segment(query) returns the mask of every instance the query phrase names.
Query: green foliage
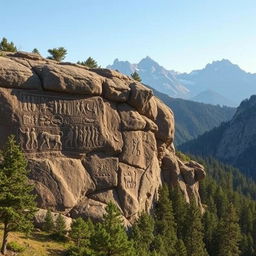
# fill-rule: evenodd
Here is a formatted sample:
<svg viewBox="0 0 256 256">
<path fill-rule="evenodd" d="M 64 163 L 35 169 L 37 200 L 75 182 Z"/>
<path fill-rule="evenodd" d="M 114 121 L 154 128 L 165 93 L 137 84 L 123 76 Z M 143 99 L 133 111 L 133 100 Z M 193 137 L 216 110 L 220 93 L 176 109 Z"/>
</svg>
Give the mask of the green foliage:
<svg viewBox="0 0 256 256">
<path fill-rule="evenodd" d="M 132 242 L 128 240 L 128 237 L 122 222 L 120 212 L 115 204 L 109 203 L 106 208 L 106 213 L 103 217 L 102 223 L 97 223 L 95 229 L 95 233 L 92 238 L 92 245 L 96 256 L 131 256 L 135 255 L 135 251 Z"/>
<path fill-rule="evenodd" d="M 14 241 L 7 243 L 7 249 L 11 251 L 19 253 L 25 251 L 26 248 L 23 246 Z"/>
<path fill-rule="evenodd" d="M 48 57 L 48 59 L 52 59 L 58 61 L 59 61 L 59 62 L 64 60 L 67 54 L 67 50 L 63 47 L 59 47 L 59 48 L 48 49 L 48 52 L 51 56 Z"/>
<path fill-rule="evenodd" d="M 145 256 L 147 256 L 149 251 L 150 251 L 151 245 L 154 239 L 154 221 L 153 217 L 146 213 L 142 213 L 139 218 L 135 223 L 132 228 L 131 234 L 131 238 L 132 238 L 134 242 L 134 246 L 138 255 Z"/>
<path fill-rule="evenodd" d="M 205 245 L 203 240 L 204 236 L 202 223 L 201 218 L 202 217 L 199 209 L 196 205 L 194 201 L 192 201 L 189 207 L 187 216 L 185 224 L 186 229 L 185 234 L 184 240 L 186 245 L 188 255 L 193 256 L 207 256 L 208 254 L 205 248 Z"/>
<path fill-rule="evenodd" d="M 40 55 L 40 53 L 38 49 L 36 48 L 35 47 L 32 51 L 32 53 L 34 53 Z"/>
<path fill-rule="evenodd" d="M 0 51 L 12 52 L 16 52 L 17 50 L 17 49 L 13 42 L 11 42 L 9 43 L 7 39 L 4 37 L 3 37 L 1 42 L 0 43 Z"/>
<path fill-rule="evenodd" d="M 85 66 L 89 68 L 99 68 L 98 64 L 97 64 L 96 60 L 95 60 L 91 57 L 87 57 L 89 58 L 85 61 L 80 61 L 82 62 L 78 61 L 77 64 L 79 64 Z"/>
<path fill-rule="evenodd" d="M 51 233 L 53 230 L 54 232 L 55 226 L 52 215 L 51 211 L 48 208 L 44 221 L 43 226 L 43 230 L 46 232 Z"/>
<path fill-rule="evenodd" d="M 63 239 L 66 233 L 66 229 L 67 229 L 64 217 L 60 214 L 59 213 L 55 223 L 55 235 L 59 238 L 61 239 L 62 237 Z"/>
<path fill-rule="evenodd" d="M 135 80 L 139 82 L 141 82 L 142 81 L 138 73 L 135 71 L 135 72 L 131 74 L 131 77 Z"/>
<path fill-rule="evenodd" d="M 160 236 L 161 236 L 165 250 L 168 254 L 169 255 L 175 255 L 175 246 L 177 239 L 176 224 L 174 220 L 174 217 L 172 205 L 169 194 L 169 190 L 166 184 L 165 184 L 160 188 L 159 193 L 159 199 L 155 206 L 154 214 L 155 216 L 155 233 Z"/>
<path fill-rule="evenodd" d="M 230 203 L 227 208 L 227 210 L 224 215 L 219 224 L 218 229 L 218 256 L 239 256 L 240 254 L 239 243 L 241 239 L 240 226 L 239 228 L 238 220 L 238 216 L 234 207 L 232 203 Z"/>
<path fill-rule="evenodd" d="M 35 197 L 36 196 L 32 195 L 33 186 L 29 184 L 28 175 L 27 162 L 20 148 L 16 143 L 14 136 L 10 136 L 4 149 L 2 153 L 2 158 L 3 160 L 0 166 L 0 220 L 4 225 L 4 231 L 2 248 L 2 252 L 4 255 L 6 248 L 7 240 L 9 232 L 16 230 L 27 232 L 32 229 L 32 220 L 36 209 L 35 206 Z"/>
<path fill-rule="evenodd" d="M 176 156 L 178 156 L 182 161 L 187 162 L 185 161 L 190 161 L 191 160 L 189 156 L 179 151 L 176 151 Z"/>
<path fill-rule="evenodd" d="M 175 247 L 176 251 L 176 254 L 174 255 L 179 256 L 187 256 L 187 252 L 186 247 L 182 239 L 178 239 L 178 240 Z"/>
</svg>

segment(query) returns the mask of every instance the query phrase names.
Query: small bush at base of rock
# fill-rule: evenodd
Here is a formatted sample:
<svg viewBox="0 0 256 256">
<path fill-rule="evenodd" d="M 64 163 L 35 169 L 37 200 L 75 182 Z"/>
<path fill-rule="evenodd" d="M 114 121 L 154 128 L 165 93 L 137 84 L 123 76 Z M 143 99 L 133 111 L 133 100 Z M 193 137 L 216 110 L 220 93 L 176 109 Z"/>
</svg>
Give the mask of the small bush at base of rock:
<svg viewBox="0 0 256 256">
<path fill-rule="evenodd" d="M 10 242 L 7 244 L 7 249 L 14 252 L 21 252 L 25 251 L 26 248 L 23 246 L 14 241 Z"/>
</svg>

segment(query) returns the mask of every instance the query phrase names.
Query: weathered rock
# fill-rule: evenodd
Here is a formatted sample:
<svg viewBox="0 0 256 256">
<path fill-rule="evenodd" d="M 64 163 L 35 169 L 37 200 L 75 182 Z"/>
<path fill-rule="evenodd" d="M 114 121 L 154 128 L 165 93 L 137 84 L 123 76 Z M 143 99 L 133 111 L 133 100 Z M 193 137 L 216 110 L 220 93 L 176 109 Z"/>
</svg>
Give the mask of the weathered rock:
<svg viewBox="0 0 256 256">
<path fill-rule="evenodd" d="M 152 161 L 152 157 L 156 154 L 156 143 L 154 135 L 152 132 L 134 131 L 131 131 L 127 132 L 123 132 L 124 136 L 124 145 L 122 153 L 120 157 L 120 160 L 130 165 L 144 169 L 145 169 L 149 166 Z"/>
<path fill-rule="evenodd" d="M 118 108 L 121 117 L 122 123 L 122 129 L 125 130 L 129 131 L 144 130 L 147 124 L 147 123 L 143 117 L 133 108 L 127 104 L 120 104 Z"/>
<path fill-rule="evenodd" d="M 75 206 L 81 197 L 89 191 L 93 191 L 95 189 L 95 185 L 89 175 L 84 168 L 80 160 L 76 159 L 66 158 L 54 158 L 42 160 L 33 158 L 35 159 L 29 161 L 29 166 L 31 170 L 30 176 L 35 182 L 37 192 L 45 192 L 39 194 L 40 196 L 39 200 L 42 204 L 38 206 L 45 207 L 50 206 L 59 209 L 71 208 Z"/>
<path fill-rule="evenodd" d="M 41 90 L 41 84 L 39 79 L 37 75 L 30 69 L 20 64 L 5 57 L 0 57 L 0 87 L 13 88 L 28 89 Z"/>
<path fill-rule="evenodd" d="M 167 143 L 167 144 L 171 144 L 173 142 L 174 138 L 174 116 L 172 111 L 163 103 L 159 100 L 158 99 L 156 100 L 157 106 L 157 116 L 155 121 L 158 127 L 158 131 L 156 134 L 156 138 L 161 140 Z"/>
<path fill-rule="evenodd" d="M 6 53 L 6 57 L 0 57 L 0 149 L 4 144 L 8 135 L 14 134 L 29 162 L 31 181 L 35 184 L 38 206 L 42 208 L 50 208 L 54 211 L 60 211 L 64 214 L 73 217 L 81 216 L 96 219 L 102 218 L 108 202 L 113 201 L 119 208 L 124 217 L 124 221 L 128 225 L 134 221 L 142 211 L 150 211 L 158 197 L 158 189 L 164 181 L 170 186 L 179 186 L 188 203 L 193 197 L 201 208 L 201 203 L 198 191 L 199 183 L 205 176 L 204 167 L 193 161 L 184 163 L 176 156 L 173 144 L 174 128 L 174 120 L 172 111 L 153 95 L 151 90 L 141 84 L 118 72 L 105 69 L 90 69 L 77 64 L 65 63 L 44 59 L 39 56 L 28 53 Z"/>
<path fill-rule="evenodd" d="M 102 158 L 98 157 L 97 155 L 93 155 L 93 156 L 88 157 L 83 160 L 83 163 L 86 169 L 89 173 L 96 186 L 96 190 L 111 189 L 114 187 L 117 187 L 118 183 L 118 167 L 119 159 L 114 157 Z"/>
<path fill-rule="evenodd" d="M 52 64 L 42 65 L 34 66 L 34 69 L 42 81 L 44 89 L 50 91 L 71 93 L 75 94 L 90 95 L 90 96 L 97 95 L 101 95 L 102 89 L 103 80 L 100 76 L 95 76 L 94 73 L 82 68 L 78 68 L 73 66 Z"/>
</svg>

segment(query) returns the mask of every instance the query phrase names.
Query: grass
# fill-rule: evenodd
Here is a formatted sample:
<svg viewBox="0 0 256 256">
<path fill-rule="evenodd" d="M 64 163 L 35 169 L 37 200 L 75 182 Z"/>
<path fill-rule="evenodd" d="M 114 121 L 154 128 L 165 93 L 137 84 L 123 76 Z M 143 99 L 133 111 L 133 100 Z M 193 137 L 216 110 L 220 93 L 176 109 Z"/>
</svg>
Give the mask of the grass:
<svg viewBox="0 0 256 256">
<path fill-rule="evenodd" d="M 65 252 L 69 245 L 69 243 L 57 242 L 50 239 L 48 234 L 44 232 L 33 232 L 30 236 L 26 237 L 23 233 L 15 232 L 10 232 L 8 242 L 14 241 L 19 244 L 26 248 L 25 249 L 24 251 L 14 255 L 21 256 L 59 256 L 64 255 Z M 0 243 L 2 243 L 2 236 L 3 232 L 1 226 L 0 228 Z"/>
</svg>

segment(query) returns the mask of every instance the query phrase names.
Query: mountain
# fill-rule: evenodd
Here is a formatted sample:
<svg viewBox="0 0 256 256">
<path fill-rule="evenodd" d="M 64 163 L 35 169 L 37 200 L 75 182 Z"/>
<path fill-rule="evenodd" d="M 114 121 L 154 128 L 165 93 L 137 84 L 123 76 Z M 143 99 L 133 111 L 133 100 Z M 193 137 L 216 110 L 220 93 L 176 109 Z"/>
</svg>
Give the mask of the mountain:
<svg viewBox="0 0 256 256">
<path fill-rule="evenodd" d="M 213 156 L 240 169 L 241 171 L 255 179 L 256 177 L 256 113 L 256 95 L 254 95 L 243 101 L 238 108 L 233 118 L 228 122 L 222 124 L 218 127 L 200 136 L 196 139 L 179 146 L 182 151 L 198 155 L 209 156 Z"/>
<path fill-rule="evenodd" d="M 146 57 L 137 64 L 132 64 L 127 61 L 123 61 L 115 60 L 112 65 L 108 65 L 107 68 L 120 71 L 122 73 L 129 75 L 135 71 L 137 71 L 142 79 L 142 82 L 149 85 L 155 89 L 172 97 L 178 98 L 189 99 L 196 101 L 215 105 L 238 106 L 243 99 L 255 94 L 256 90 L 256 74 L 252 74 L 244 71 L 237 65 L 232 63 L 228 60 L 224 59 L 219 61 L 213 61 L 212 63 L 208 64 L 202 69 L 195 70 L 189 73 L 181 73 L 171 70 L 166 69 L 160 65 L 150 57 Z"/>
<path fill-rule="evenodd" d="M 211 90 L 221 95 L 231 101 L 237 104 L 245 98 L 247 98 L 256 92 L 256 74 L 247 73 L 238 66 L 230 62 L 229 60 L 224 59 L 220 61 L 214 61 L 210 64 L 207 64 L 204 69 L 199 70 L 195 70 L 190 73 L 177 74 L 177 78 L 183 85 L 187 87 L 194 96 L 207 90 Z"/>
<path fill-rule="evenodd" d="M 195 96 L 191 98 L 190 99 L 190 100 L 203 103 L 207 103 L 206 104 L 210 102 L 211 104 L 216 105 L 227 106 L 231 106 L 235 107 L 237 104 L 234 102 L 230 100 L 216 92 L 212 90 L 208 89 L 208 90 L 202 92 Z"/>
<path fill-rule="evenodd" d="M 237 109 L 229 107 L 223 106 L 224 107 L 207 104 L 200 103 L 188 100 L 180 99 L 176 98 L 172 98 L 165 94 L 153 89 L 154 95 L 161 99 L 165 104 L 171 108 L 174 113 L 175 119 L 175 144 L 179 145 L 200 135 L 218 126 L 223 122 L 230 120 L 233 116 L 236 110 Z"/>
<path fill-rule="evenodd" d="M 108 69 L 117 70 L 122 73 L 127 75 L 131 75 L 134 71 L 138 72 L 144 84 L 150 85 L 152 87 L 157 90 L 167 94 L 168 95 L 174 97 L 182 97 L 180 98 L 188 97 L 190 91 L 184 86 L 182 84 L 176 77 L 175 71 L 170 71 L 161 66 L 155 61 L 149 57 L 143 59 L 137 64 L 132 64 L 127 61 L 120 61 L 117 59 L 114 60 L 113 65 L 108 65 L 107 67 Z"/>
</svg>

